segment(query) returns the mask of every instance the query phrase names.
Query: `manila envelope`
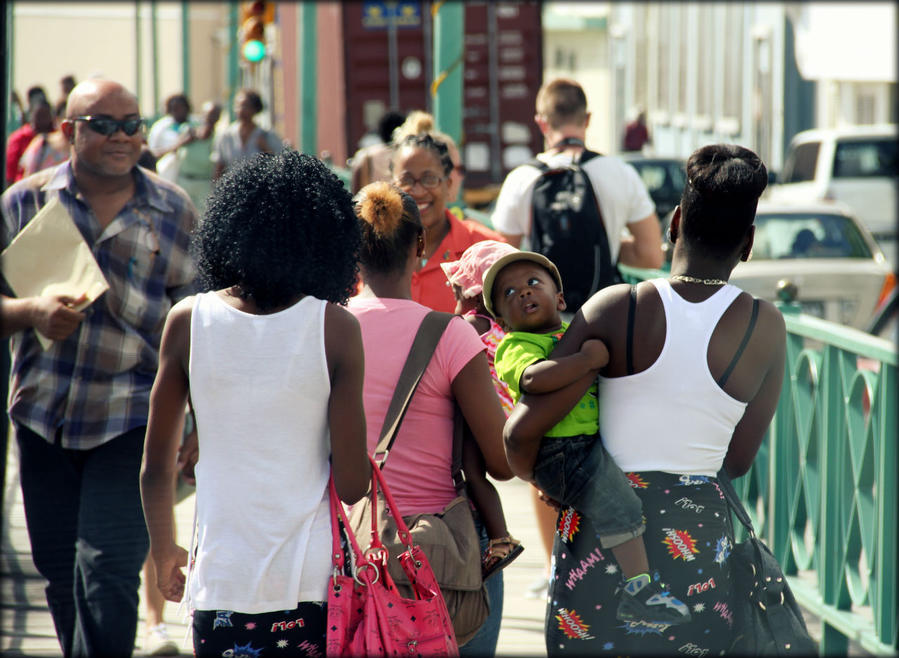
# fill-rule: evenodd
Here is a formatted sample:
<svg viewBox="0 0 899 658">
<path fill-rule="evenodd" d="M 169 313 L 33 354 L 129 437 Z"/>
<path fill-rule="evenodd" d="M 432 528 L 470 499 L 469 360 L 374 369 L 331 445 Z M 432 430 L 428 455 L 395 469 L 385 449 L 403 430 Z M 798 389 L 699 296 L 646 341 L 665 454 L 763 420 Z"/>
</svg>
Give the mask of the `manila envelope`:
<svg viewBox="0 0 899 658">
<path fill-rule="evenodd" d="M 18 298 L 49 295 L 66 295 L 76 299 L 85 294 L 86 300 L 74 308 L 80 311 L 87 307 L 108 289 L 108 284 L 91 251 L 68 212 L 58 198 L 53 198 L 40 210 L 0 255 L 0 265 L 4 277 Z M 36 332 L 44 350 L 53 343 L 50 339 Z"/>
</svg>

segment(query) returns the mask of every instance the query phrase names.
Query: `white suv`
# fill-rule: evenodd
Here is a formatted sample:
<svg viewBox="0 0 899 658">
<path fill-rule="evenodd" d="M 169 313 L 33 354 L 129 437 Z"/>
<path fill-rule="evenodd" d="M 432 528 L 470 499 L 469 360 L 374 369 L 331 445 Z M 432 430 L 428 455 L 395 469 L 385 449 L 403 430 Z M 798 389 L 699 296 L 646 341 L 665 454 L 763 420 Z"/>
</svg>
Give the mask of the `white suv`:
<svg viewBox="0 0 899 658">
<path fill-rule="evenodd" d="M 896 238 L 897 200 L 896 192 L 897 158 L 897 125 L 891 124 L 876 126 L 854 126 L 836 129 L 811 130 L 798 133 L 791 141 L 782 172 L 766 197 L 775 202 L 799 202 L 806 203 L 824 200 L 840 201 L 851 207 L 862 222 L 876 237 L 889 239 Z"/>
</svg>

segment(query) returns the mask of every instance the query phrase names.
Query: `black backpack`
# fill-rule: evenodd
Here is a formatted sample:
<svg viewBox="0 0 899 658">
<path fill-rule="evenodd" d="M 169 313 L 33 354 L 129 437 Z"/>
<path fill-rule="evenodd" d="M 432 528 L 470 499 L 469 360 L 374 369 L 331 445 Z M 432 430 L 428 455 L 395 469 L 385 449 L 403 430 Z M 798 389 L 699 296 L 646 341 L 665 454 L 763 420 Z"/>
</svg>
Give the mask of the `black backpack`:
<svg viewBox="0 0 899 658">
<path fill-rule="evenodd" d="M 582 165 L 600 154 L 585 149 L 578 160 L 561 167 L 551 167 L 536 158 L 527 164 L 539 169 L 541 173 L 534 188 L 532 206 L 531 249 L 549 258 L 559 269 L 562 279 L 567 310 L 573 313 L 595 292 L 609 285 L 622 282 L 622 277 L 615 263 L 611 260 L 609 244 L 600 209 L 591 182 L 582 169 Z M 584 146 L 580 140 L 566 139 L 555 147 L 573 144 Z"/>
</svg>

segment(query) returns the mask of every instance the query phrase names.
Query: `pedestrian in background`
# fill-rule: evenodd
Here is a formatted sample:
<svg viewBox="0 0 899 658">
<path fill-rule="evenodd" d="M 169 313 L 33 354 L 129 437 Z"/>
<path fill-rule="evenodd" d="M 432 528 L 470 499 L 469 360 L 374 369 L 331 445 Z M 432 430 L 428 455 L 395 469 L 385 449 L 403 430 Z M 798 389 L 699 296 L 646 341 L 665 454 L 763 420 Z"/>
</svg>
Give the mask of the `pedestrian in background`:
<svg viewBox="0 0 899 658">
<path fill-rule="evenodd" d="M 250 89 L 240 89 L 234 97 L 234 111 L 237 118 L 222 132 L 216 136 L 211 157 L 214 164 L 213 180 L 217 179 L 230 167 L 239 161 L 261 152 L 278 153 L 284 148 L 282 141 L 274 131 L 264 129 L 255 122 L 255 118 L 264 108 L 262 99 L 257 91 Z"/>
<path fill-rule="evenodd" d="M 357 193 L 361 188 L 374 181 L 389 181 L 391 177 L 390 162 L 393 151 L 392 149 L 393 133 L 405 121 L 405 115 L 395 111 L 387 111 L 378 122 L 377 131 L 380 142 L 359 149 L 352 157 L 352 181 L 351 190 L 353 194 Z"/>
<path fill-rule="evenodd" d="M 150 129 L 147 138 L 147 145 L 152 152 L 156 159 L 156 171 L 163 178 L 172 182 L 177 181 L 178 169 L 178 163 L 175 152 L 179 146 L 183 144 L 192 127 L 190 120 L 191 105 L 189 100 L 185 94 L 179 92 L 168 97 L 165 102 L 165 115 L 155 122 Z"/>
<path fill-rule="evenodd" d="M 74 75 L 68 74 L 61 78 L 59 82 L 60 86 L 60 97 L 55 107 L 55 115 L 60 121 L 65 117 L 66 105 L 69 95 L 76 85 L 76 80 Z"/>
<path fill-rule="evenodd" d="M 50 106 L 46 101 L 41 101 L 35 106 L 32 127 L 36 133 L 20 157 L 18 179 L 59 164 L 69 158 L 69 144 L 62 131 L 58 129 L 54 120 Z"/>
<path fill-rule="evenodd" d="M 136 166 L 142 145 L 142 122 L 136 97 L 115 81 L 89 79 L 71 92 L 61 129 L 72 146 L 71 160 L 15 183 L 2 197 L 3 224 L 0 248 L 6 247 L 44 205 L 57 199 L 83 235 L 110 287 L 83 312 L 74 309 L 82 300 L 54 294 L 17 299 L 6 289 L 0 305 L 0 323 L 4 337 L 11 336 L 12 361 L 8 412 L 19 448 L 21 486 L 33 559 L 38 570 L 47 581 L 46 598 L 64 657 L 129 656 L 133 651 L 137 626 L 139 574 L 149 545 L 140 499 L 139 474 L 149 403 L 163 323 L 171 306 L 189 291 L 195 272 L 187 249 L 196 218 L 191 202 L 181 189 Z M 38 333 L 53 341 L 45 351 L 39 343 Z"/>
<path fill-rule="evenodd" d="M 644 146 L 653 144 L 646 122 L 646 112 L 641 108 L 637 108 L 635 118 L 626 124 L 623 138 L 622 151 L 627 152 L 639 152 L 643 150 Z"/>
<path fill-rule="evenodd" d="M 488 239 L 504 241 L 500 235 L 475 220 L 460 220 L 446 208 L 451 195 L 451 173 L 454 168 L 447 143 L 428 132 L 408 134 L 396 143 L 392 164 L 395 185 L 411 196 L 416 203 L 424 231 L 424 248 L 411 281 L 412 299 L 435 310 L 453 313 L 456 303 L 440 264 L 458 260 L 466 249 L 474 243 Z"/>
<path fill-rule="evenodd" d="M 200 215 L 204 212 L 206 199 L 211 188 L 214 171 L 214 166 L 211 158 L 217 124 L 221 116 L 222 105 L 213 101 L 207 101 L 203 106 L 202 122 L 199 127 L 190 129 L 182 139 L 176 152 L 178 175 L 176 181 L 190 196 Z"/>
<path fill-rule="evenodd" d="M 23 177 L 21 162 L 22 156 L 34 137 L 40 133 L 50 133 L 53 129 L 53 114 L 49 109 L 49 105 L 45 93 L 41 87 L 35 86 L 28 89 L 27 97 L 27 109 L 23 111 L 23 124 L 8 136 L 6 146 L 6 185 L 10 185 Z"/>
</svg>

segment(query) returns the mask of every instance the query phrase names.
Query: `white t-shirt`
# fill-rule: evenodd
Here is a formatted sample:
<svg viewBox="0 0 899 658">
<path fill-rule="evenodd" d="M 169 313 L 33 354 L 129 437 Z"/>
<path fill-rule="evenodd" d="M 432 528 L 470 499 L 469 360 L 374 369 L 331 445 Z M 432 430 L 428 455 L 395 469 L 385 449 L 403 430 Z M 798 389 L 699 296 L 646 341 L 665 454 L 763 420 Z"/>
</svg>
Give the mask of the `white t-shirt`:
<svg viewBox="0 0 899 658">
<path fill-rule="evenodd" d="M 177 125 L 172 115 L 165 115 L 153 124 L 147 138 L 147 147 L 159 158 L 156 164 L 156 173 L 169 182 L 176 182 L 178 173 L 178 162 L 175 152 L 170 152 L 160 157 L 160 153 L 169 149 L 177 143 L 182 132 L 189 129 L 191 125 L 188 121 Z"/>
<path fill-rule="evenodd" d="M 627 225 L 643 220 L 654 212 L 655 207 L 641 179 L 633 167 L 617 158 L 598 155 L 583 165 L 583 169 L 593 185 L 594 192 L 599 203 L 609 241 L 610 257 L 617 262 L 621 236 Z M 541 173 L 536 167 L 525 164 L 516 168 L 509 173 L 502 186 L 491 220 L 495 230 L 508 235 L 522 235 L 527 242 L 530 233 L 533 189 Z M 549 153 L 543 152 L 536 157 L 550 166 L 564 166 L 571 162 L 571 155 L 566 153 Z M 528 244 L 522 242 L 522 248 L 527 248 Z"/>
</svg>

